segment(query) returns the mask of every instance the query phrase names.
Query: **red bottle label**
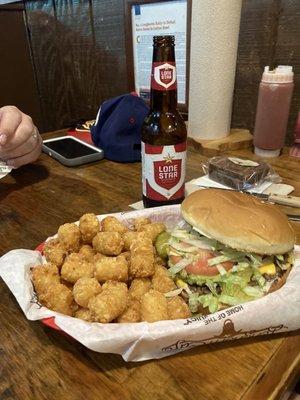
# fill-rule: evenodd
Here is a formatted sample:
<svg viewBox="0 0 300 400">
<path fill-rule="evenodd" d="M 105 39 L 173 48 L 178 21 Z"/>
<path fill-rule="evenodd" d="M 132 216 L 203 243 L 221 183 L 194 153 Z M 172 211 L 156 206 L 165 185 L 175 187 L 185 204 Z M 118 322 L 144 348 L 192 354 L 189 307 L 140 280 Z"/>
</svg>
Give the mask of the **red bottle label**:
<svg viewBox="0 0 300 400">
<path fill-rule="evenodd" d="M 186 164 L 186 141 L 176 145 L 161 146 L 151 145 L 142 142 L 142 164 L 143 186 L 143 195 L 150 199 L 158 201 L 175 200 L 184 197 L 184 187 Z"/>
<path fill-rule="evenodd" d="M 176 67 L 174 62 L 154 62 L 152 65 L 151 84 L 151 88 L 154 89 L 163 91 L 174 90 L 177 88 Z"/>
</svg>

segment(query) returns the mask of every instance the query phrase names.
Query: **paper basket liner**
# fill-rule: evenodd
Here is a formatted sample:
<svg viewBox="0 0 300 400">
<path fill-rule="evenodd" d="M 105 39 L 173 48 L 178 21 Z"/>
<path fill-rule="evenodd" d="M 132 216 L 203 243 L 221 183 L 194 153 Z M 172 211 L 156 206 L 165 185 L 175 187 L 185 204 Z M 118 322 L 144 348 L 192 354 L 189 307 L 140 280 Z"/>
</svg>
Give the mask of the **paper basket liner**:
<svg viewBox="0 0 300 400">
<path fill-rule="evenodd" d="M 120 354 L 125 361 L 140 361 L 165 357 L 200 345 L 256 336 L 296 330 L 300 328 L 300 246 L 295 246 L 296 262 L 289 275 L 285 284 L 277 291 L 257 300 L 228 308 L 207 316 L 193 317 L 183 320 L 171 320 L 152 323 L 143 322 L 137 323 L 112 323 L 106 324 L 86 322 L 82 320 L 51 311 L 39 304 L 30 279 L 30 268 L 43 262 L 43 257 L 39 251 L 23 250 L 12 250 L 0 258 L 0 275 L 12 292 L 24 313 L 29 320 L 40 320 L 53 317 L 53 320 L 48 320 L 48 326 L 57 327 L 90 349 L 99 352 Z M 132 224 L 132 219 L 140 216 L 148 217 L 153 221 L 164 222 L 169 230 L 175 227 L 182 219 L 180 215 L 180 207 L 176 205 L 112 214 L 128 225 Z M 98 217 L 104 218 L 107 214 Z"/>
</svg>

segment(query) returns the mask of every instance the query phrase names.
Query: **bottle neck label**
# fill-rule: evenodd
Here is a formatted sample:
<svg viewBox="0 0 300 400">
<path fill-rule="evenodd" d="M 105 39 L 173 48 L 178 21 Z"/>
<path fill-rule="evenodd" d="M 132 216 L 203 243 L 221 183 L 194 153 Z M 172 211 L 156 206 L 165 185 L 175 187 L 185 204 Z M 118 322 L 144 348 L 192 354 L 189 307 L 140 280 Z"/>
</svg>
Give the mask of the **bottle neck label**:
<svg viewBox="0 0 300 400">
<path fill-rule="evenodd" d="M 157 145 L 152 145 L 142 142 L 142 164 L 143 186 L 143 195 L 150 199 L 158 201 L 175 200 L 184 197 L 184 188 L 186 164 L 186 142 L 183 142 L 176 145 L 167 145 L 163 146 Z"/>
<path fill-rule="evenodd" d="M 173 62 L 153 62 L 152 66 L 151 83 L 151 88 L 153 89 L 162 91 L 175 90 L 177 87 L 176 68 L 174 60 Z"/>
</svg>

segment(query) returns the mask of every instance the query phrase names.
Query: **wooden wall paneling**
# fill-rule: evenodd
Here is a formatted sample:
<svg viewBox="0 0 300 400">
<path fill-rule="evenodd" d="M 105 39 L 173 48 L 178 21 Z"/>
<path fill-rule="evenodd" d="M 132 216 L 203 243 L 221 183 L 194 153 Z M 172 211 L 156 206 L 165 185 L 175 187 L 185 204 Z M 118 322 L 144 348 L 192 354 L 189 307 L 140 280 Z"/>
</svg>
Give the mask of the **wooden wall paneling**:
<svg viewBox="0 0 300 400">
<path fill-rule="evenodd" d="M 129 83 L 126 68 L 126 51 L 125 34 L 129 28 L 126 24 L 124 8 L 125 0 L 25 0 L 28 28 L 39 91 L 45 130 L 57 129 L 66 126 L 80 119 L 94 118 L 100 105 L 104 100 L 127 92 Z M 290 64 L 294 66 L 296 84 L 291 111 L 288 140 L 292 137 L 293 124 L 299 105 L 299 73 L 300 19 L 299 0 L 244 0 L 242 10 L 232 118 L 232 126 L 236 128 L 247 128 L 253 131 L 259 84 L 264 65 Z"/>
<path fill-rule="evenodd" d="M 92 17 L 92 2 L 89 0 L 55 0 L 55 5 L 58 28 L 58 42 L 61 66 L 64 76 L 64 86 L 66 94 L 68 98 L 70 110 L 70 116 L 69 125 L 81 119 L 93 119 L 96 115 L 99 103 L 98 98 L 98 92 L 99 86 L 97 72 L 97 61 L 95 57 L 95 50 L 94 33 Z"/>
<path fill-rule="evenodd" d="M 264 66 L 269 64 L 272 68 L 279 64 L 290 64 L 294 66 L 296 72 L 295 77 L 298 83 L 300 70 L 299 65 L 300 39 L 299 31 L 300 29 L 300 5 L 299 0 L 243 0 L 241 20 L 234 95 L 232 117 L 232 127 L 237 128 L 248 128 L 252 133 L 254 125 L 259 85 Z M 296 111 L 299 106 L 299 84 L 295 88 L 288 129 L 287 142 L 291 141 Z"/>
<path fill-rule="evenodd" d="M 127 28 L 125 24 L 124 9 L 123 0 L 92 0 L 92 7 L 95 38 L 95 55 L 97 62 L 97 69 L 99 96 L 99 104 L 105 99 L 120 95 L 127 92 L 127 75 L 126 66 L 125 35 L 124 33 Z"/>
<path fill-rule="evenodd" d="M 59 37 L 54 5 L 52 0 L 41 0 L 37 1 L 31 0 L 25 2 L 27 19 L 28 30 L 31 43 L 31 47 L 34 61 L 40 97 L 44 127 L 45 131 L 54 130 L 61 126 L 67 126 L 70 121 L 70 113 L 69 100 L 65 88 L 64 82 L 65 78 L 62 70 L 59 50 L 57 41 Z"/>
<path fill-rule="evenodd" d="M 44 0 L 40 1 L 26 0 L 27 19 L 40 94 L 45 130 L 58 129 L 67 126 L 81 119 L 90 119 L 95 117 L 100 104 L 106 99 L 119 95 L 127 91 L 127 86 L 124 31 L 124 12 L 122 0 Z"/>
<path fill-rule="evenodd" d="M 267 0 L 243 0 L 240 28 L 237 61 L 235 84 L 232 119 L 232 127 L 237 128 L 247 128 L 253 131 L 255 117 L 259 83 L 261 79 L 262 72 L 265 65 L 272 65 L 273 56 L 274 57 L 276 42 L 278 18 L 280 11 L 280 6 L 279 1 Z"/>
<path fill-rule="evenodd" d="M 294 72 L 294 81 L 295 85 L 292 100 L 288 125 L 287 143 L 291 144 L 293 140 L 293 133 L 295 126 L 297 115 L 300 110 L 300 0 L 281 0 L 281 10 L 278 27 L 277 41 L 273 64 L 274 66 L 279 65 L 292 65 Z"/>
<path fill-rule="evenodd" d="M 0 5 L 0 52 L 2 61 L 0 65 L 0 107 L 6 105 L 15 105 L 24 112 L 32 116 L 37 126 L 41 129 L 42 123 L 42 119 L 38 93 L 35 79 L 35 75 L 30 50 L 26 27 L 24 23 L 24 7 L 22 2 L 7 4 Z"/>
</svg>

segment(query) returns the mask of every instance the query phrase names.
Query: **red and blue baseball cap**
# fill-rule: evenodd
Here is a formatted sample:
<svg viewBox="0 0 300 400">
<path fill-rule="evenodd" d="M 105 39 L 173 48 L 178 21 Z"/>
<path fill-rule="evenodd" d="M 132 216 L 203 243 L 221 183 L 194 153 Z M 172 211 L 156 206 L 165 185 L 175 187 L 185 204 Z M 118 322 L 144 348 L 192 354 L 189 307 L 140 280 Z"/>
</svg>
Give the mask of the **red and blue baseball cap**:
<svg viewBox="0 0 300 400">
<path fill-rule="evenodd" d="M 104 154 L 107 159 L 119 162 L 135 162 L 141 160 L 141 127 L 144 120 L 149 112 L 149 108 L 141 98 L 134 94 L 126 94 L 106 101 L 101 105 L 94 125 L 91 129 L 92 138 L 95 145 L 104 150 Z"/>
</svg>

